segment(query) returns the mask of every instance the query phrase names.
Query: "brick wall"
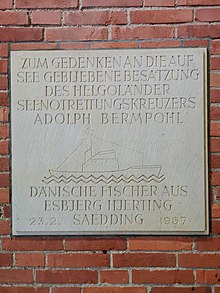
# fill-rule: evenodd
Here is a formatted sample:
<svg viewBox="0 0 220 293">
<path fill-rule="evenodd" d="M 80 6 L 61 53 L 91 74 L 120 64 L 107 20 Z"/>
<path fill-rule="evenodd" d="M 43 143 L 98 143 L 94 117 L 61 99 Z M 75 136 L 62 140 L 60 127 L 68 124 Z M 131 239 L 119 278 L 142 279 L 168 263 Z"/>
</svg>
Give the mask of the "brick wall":
<svg viewBox="0 0 220 293">
<path fill-rule="evenodd" d="M 24 0 L 0 0 L 0 151 L 0 250 L 0 292 L 25 293 L 37 292 L 42 293 L 174 293 L 220 293 L 220 130 L 220 0 Z M 11 222 L 9 188 L 9 158 L 8 77 L 8 50 L 40 49 L 119 48 L 198 47 L 208 47 L 210 72 L 209 124 L 210 176 L 210 218 L 211 234 L 206 237 L 76 237 L 11 237 Z"/>
</svg>

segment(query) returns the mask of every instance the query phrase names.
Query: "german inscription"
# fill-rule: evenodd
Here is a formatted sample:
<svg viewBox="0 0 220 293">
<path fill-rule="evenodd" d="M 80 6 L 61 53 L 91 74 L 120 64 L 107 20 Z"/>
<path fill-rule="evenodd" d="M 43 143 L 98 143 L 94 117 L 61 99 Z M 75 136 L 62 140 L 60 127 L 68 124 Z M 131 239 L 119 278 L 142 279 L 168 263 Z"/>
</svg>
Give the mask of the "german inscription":
<svg viewBox="0 0 220 293">
<path fill-rule="evenodd" d="M 12 177 L 13 235 L 22 235 L 151 234 L 208 234 L 207 188 L 206 107 L 206 49 L 167 49 L 147 50 L 143 49 L 54 51 L 11 51 L 11 99 Z"/>
</svg>

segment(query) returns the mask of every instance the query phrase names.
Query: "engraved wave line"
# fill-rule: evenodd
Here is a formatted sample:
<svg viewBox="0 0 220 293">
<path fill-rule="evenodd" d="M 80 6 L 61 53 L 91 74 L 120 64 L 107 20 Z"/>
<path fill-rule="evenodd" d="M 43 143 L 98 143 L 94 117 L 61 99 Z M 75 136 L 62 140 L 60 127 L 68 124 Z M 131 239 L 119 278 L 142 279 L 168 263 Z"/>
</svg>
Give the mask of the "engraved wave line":
<svg viewBox="0 0 220 293">
<path fill-rule="evenodd" d="M 103 176 L 105 175 L 101 175 L 98 177 L 91 175 L 88 177 L 81 175 L 79 177 L 75 177 L 74 175 L 67 177 L 63 175 L 57 177 L 54 175 L 52 175 L 48 177 L 44 177 L 42 181 L 46 183 L 46 184 L 50 184 L 52 182 L 60 183 L 62 182 L 67 184 L 71 182 L 76 183 L 76 184 L 81 182 L 86 183 L 94 183 L 96 184 L 102 182 L 108 184 L 112 182 L 117 183 L 123 182 L 128 183 L 132 182 L 139 183 L 144 180 L 147 184 L 153 181 L 157 183 L 161 183 L 165 178 L 165 176 L 163 175 L 159 177 L 155 175 L 150 175 L 152 176 L 147 177 L 144 175 L 137 177 L 133 175 L 129 177 L 123 176 L 125 175 L 121 175 L 117 178 L 114 174 L 108 177 Z"/>
</svg>

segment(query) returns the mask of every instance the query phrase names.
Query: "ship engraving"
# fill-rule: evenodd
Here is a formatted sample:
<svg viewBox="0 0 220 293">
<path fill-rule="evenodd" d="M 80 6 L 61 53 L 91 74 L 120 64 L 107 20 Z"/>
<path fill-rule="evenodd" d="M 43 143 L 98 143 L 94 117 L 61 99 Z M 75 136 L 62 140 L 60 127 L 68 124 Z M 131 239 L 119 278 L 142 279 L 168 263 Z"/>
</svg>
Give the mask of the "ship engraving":
<svg viewBox="0 0 220 293">
<path fill-rule="evenodd" d="M 84 132 L 81 143 L 71 152 L 69 156 L 64 159 L 56 169 L 49 169 L 49 177 L 45 176 L 42 181 L 47 184 L 49 184 L 53 182 L 69 184 L 71 182 L 76 184 L 83 183 L 92 183 L 96 184 L 101 183 L 107 184 L 114 183 L 138 183 L 142 182 L 149 183 L 151 182 L 160 183 L 166 178 L 161 173 L 162 165 L 145 165 L 143 162 L 143 152 L 109 141 L 100 138 L 94 135 L 94 131 L 87 128 Z M 126 165 L 121 162 L 119 158 L 124 157 L 129 158 L 124 161 L 126 161 Z"/>
</svg>

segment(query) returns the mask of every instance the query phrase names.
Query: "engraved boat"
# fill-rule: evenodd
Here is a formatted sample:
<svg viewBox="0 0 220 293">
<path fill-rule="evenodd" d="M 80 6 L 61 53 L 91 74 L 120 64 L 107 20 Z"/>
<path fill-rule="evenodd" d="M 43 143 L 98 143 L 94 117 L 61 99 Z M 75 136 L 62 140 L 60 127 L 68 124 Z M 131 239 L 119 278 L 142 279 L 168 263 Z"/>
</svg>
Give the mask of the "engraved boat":
<svg viewBox="0 0 220 293">
<path fill-rule="evenodd" d="M 109 141 L 105 141 L 97 137 L 94 137 L 92 131 L 87 129 L 81 142 L 73 152 L 66 158 L 61 163 L 56 169 L 49 169 L 50 177 L 44 177 L 43 181 L 48 184 L 53 181 L 66 183 L 73 182 L 77 183 L 82 182 L 87 183 L 91 182 L 96 183 L 101 182 L 108 183 L 113 182 L 118 183 L 122 181 L 129 183 L 133 181 L 138 183 L 144 180 L 144 181 L 148 183 L 152 181 L 159 183 L 165 179 L 163 175 L 160 175 L 162 167 L 159 165 L 147 165 L 143 164 L 143 153 L 125 146 L 119 145 Z M 120 168 L 120 162 L 114 147 L 117 148 L 122 148 L 124 152 L 130 153 L 133 160 L 126 161 L 127 166 L 123 168 Z M 100 142 L 104 143 L 104 149 L 100 149 Z M 137 163 L 139 160 L 140 164 Z"/>
</svg>

